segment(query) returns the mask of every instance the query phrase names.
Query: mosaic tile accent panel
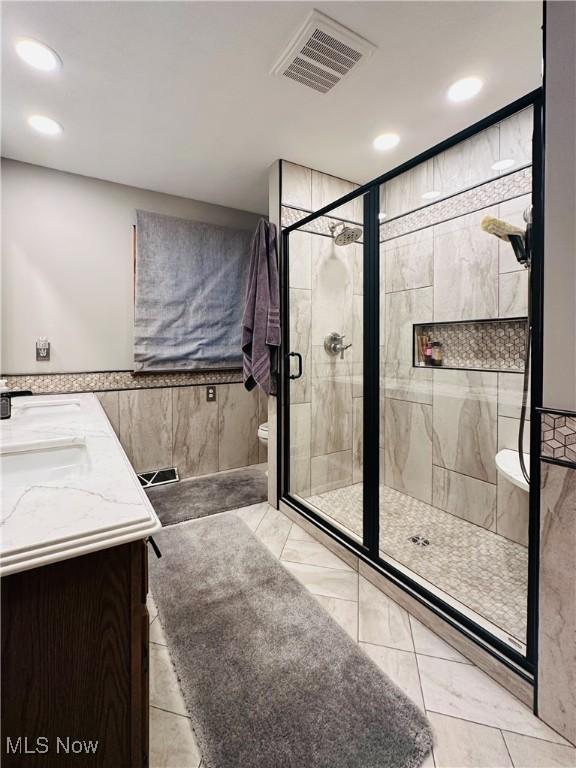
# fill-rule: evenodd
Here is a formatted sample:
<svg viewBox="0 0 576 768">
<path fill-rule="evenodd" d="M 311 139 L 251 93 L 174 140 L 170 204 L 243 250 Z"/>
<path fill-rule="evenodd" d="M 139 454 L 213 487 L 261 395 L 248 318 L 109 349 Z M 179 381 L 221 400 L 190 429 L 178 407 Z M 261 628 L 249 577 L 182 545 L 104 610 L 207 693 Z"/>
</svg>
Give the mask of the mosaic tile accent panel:
<svg viewBox="0 0 576 768">
<path fill-rule="evenodd" d="M 331 231 L 330 227 L 343 221 L 350 225 L 363 226 L 362 222 L 357 222 L 350 220 L 345 220 L 341 217 L 326 215 L 316 219 L 303 226 L 301 231 L 332 237 Z M 308 211 L 286 205 L 283 205 L 281 211 L 281 224 L 283 228 L 289 227 L 310 215 L 313 211 Z M 362 238 L 358 242 L 362 243 Z"/>
<path fill-rule="evenodd" d="M 553 459 L 571 464 L 576 467 L 576 413 L 561 413 L 543 411 L 541 419 L 541 458 Z"/>
<path fill-rule="evenodd" d="M 5 375 L 8 387 L 14 390 L 30 390 L 35 394 L 53 394 L 133 389 L 230 383 L 242 382 L 242 372 L 238 370 L 227 370 L 229 371 L 199 372 L 163 374 L 135 374 L 130 371 L 122 371 L 79 373 L 36 374 L 22 375 Z"/>
<path fill-rule="evenodd" d="M 392 557 L 523 643 L 526 639 L 526 603 L 528 564 L 527 548 L 504 537 L 381 484 L 380 489 L 380 522 L 382 554 Z M 307 501 L 358 536 L 362 535 L 362 484 L 358 483 L 311 497 Z M 413 542 L 414 537 L 429 542 L 425 547 Z"/>
<path fill-rule="evenodd" d="M 532 176 L 531 165 L 524 168 L 485 182 L 473 188 L 432 203 L 388 221 L 384 221 L 380 226 L 380 238 L 382 242 L 468 214 L 476 212 L 532 192 Z"/>
<path fill-rule="evenodd" d="M 523 372 L 526 350 L 527 322 L 524 318 L 512 320 L 497 320 L 486 322 L 477 321 L 420 325 L 414 324 L 415 341 L 414 348 L 415 357 L 414 366 L 424 368 L 424 364 L 418 359 L 419 351 L 418 337 L 427 336 L 433 341 L 438 341 L 442 344 L 443 358 L 443 367 L 498 371 Z"/>
<path fill-rule="evenodd" d="M 468 214 L 529 194 L 532 190 L 532 172 L 531 165 L 487 181 L 475 187 L 423 206 L 413 211 L 383 222 L 380 226 L 380 243 Z M 326 214 L 301 227 L 303 231 L 331 237 L 330 226 L 343 219 Z M 311 214 L 311 211 L 283 204 L 281 208 L 281 227 L 288 227 L 297 223 Z M 362 222 L 347 221 L 347 223 L 362 226 Z"/>
</svg>

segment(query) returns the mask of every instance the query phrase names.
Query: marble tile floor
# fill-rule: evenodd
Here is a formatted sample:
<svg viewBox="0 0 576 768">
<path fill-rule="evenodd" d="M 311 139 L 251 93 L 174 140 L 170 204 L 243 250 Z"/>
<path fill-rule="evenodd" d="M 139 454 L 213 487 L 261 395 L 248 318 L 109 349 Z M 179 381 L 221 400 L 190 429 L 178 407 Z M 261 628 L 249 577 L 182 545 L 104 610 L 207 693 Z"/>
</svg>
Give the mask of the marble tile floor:
<svg viewBox="0 0 576 768">
<path fill-rule="evenodd" d="M 493 624 L 524 644 L 526 635 L 526 606 L 528 555 L 525 547 L 450 513 L 432 506 L 382 484 L 380 502 L 380 523 L 382 555 L 391 557 Z M 358 483 L 308 498 L 307 501 L 339 524 L 358 535 L 362 533 L 362 484 Z M 425 546 L 417 546 L 409 539 L 413 536 L 420 536 L 430 543 Z"/>
<path fill-rule="evenodd" d="M 576 768 L 576 749 L 532 714 L 529 709 L 446 643 L 421 624 L 300 527 L 265 502 L 235 511 L 269 549 L 310 591 L 318 601 L 375 662 L 428 715 L 435 734 L 435 749 L 424 764 L 424 768 Z M 154 602 L 149 598 L 151 651 L 150 762 L 151 768 L 202 768 L 201 756 L 182 699 Z"/>
</svg>

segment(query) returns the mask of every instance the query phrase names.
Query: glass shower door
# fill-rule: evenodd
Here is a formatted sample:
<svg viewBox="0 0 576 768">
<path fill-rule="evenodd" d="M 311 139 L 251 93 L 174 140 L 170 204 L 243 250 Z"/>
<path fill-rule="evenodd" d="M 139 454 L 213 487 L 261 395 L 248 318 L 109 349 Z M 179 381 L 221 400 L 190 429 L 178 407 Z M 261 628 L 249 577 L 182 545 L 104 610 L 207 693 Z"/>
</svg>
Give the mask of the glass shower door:
<svg viewBox="0 0 576 768">
<path fill-rule="evenodd" d="M 362 542 L 363 496 L 363 326 L 363 284 L 362 275 L 363 253 L 363 197 L 358 197 L 326 215 L 289 233 L 287 251 L 289 338 L 286 363 L 286 401 L 289 460 L 288 490 L 290 495 L 303 501 L 326 521 L 356 540 Z"/>
<path fill-rule="evenodd" d="M 465 632 L 491 644 L 520 667 L 532 670 L 536 643 L 537 574 L 528 564 L 538 551 L 530 531 L 538 529 L 538 464 L 533 462 L 531 483 L 523 482 L 501 460 L 539 451 L 537 438 L 529 429 L 540 395 L 541 362 L 536 344 L 532 371 L 528 366 L 530 304 L 539 293 L 530 290 L 530 268 L 541 279 L 541 247 L 528 248 L 541 226 L 541 105 L 526 98 L 524 108 L 497 113 L 472 132 L 447 140 L 440 148 L 369 183 L 358 198 L 303 223 L 303 211 L 293 208 L 293 219 L 284 219 L 284 349 L 287 359 L 283 402 L 283 495 L 285 500 L 355 548 L 366 559 L 429 603 L 438 613 L 457 618 Z M 538 311 L 532 311 L 535 339 L 539 338 Z M 515 241 L 497 236 L 502 230 L 514 234 Z"/>
<path fill-rule="evenodd" d="M 498 466 L 499 456 L 518 457 L 527 339 L 528 269 L 509 241 L 493 235 L 495 225 L 522 234 L 532 201 L 532 159 L 533 109 L 529 108 L 489 127 L 380 185 L 380 261 L 383 274 L 381 304 L 381 411 L 380 444 L 383 450 L 380 492 L 380 552 L 382 559 L 522 655 L 526 652 L 528 579 L 529 486 L 511 482 Z M 524 427 L 524 453 L 528 453 L 529 420 Z"/>
</svg>

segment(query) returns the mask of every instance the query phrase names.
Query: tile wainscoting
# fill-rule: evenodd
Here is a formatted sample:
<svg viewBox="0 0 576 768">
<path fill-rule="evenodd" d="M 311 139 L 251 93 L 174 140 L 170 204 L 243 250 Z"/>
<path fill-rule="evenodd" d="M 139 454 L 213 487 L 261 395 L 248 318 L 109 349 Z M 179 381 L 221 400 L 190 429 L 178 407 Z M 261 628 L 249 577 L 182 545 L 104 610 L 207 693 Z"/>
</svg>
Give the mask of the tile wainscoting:
<svg viewBox="0 0 576 768">
<path fill-rule="evenodd" d="M 136 472 L 142 472 L 177 466 L 181 479 L 261 463 L 267 458 L 257 437 L 257 427 L 267 419 L 267 399 L 258 391 L 247 392 L 241 382 L 241 372 L 236 371 L 135 375 L 130 372 L 108 372 L 14 376 L 7 376 L 9 388 L 30 390 L 35 394 L 55 394 L 93 391 L 97 395 Z M 216 387 L 216 401 L 207 402 L 206 388 L 209 384 Z"/>
<path fill-rule="evenodd" d="M 550 409 L 541 409 L 540 547 L 538 704 L 540 717 L 576 745 L 576 568 L 575 564 L 576 542 L 576 461 L 572 457 L 573 437 L 576 432 L 576 412 L 557 411 Z"/>
<path fill-rule="evenodd" d="M 200 386 L 128 390 L 98 394 L 111 422 L 118 424 L 118 436 L 135 470 L 141 472 L 177 465 L 181 479 L 251 465 L 267 460 L 261 451 L 257 435 L 258 425 L 266 420 L 266 400 L 255 391 L 247 392 L 242 384 L 216 384 L 216 401 L 207 402 L 205 388 Z"/>
</svg>

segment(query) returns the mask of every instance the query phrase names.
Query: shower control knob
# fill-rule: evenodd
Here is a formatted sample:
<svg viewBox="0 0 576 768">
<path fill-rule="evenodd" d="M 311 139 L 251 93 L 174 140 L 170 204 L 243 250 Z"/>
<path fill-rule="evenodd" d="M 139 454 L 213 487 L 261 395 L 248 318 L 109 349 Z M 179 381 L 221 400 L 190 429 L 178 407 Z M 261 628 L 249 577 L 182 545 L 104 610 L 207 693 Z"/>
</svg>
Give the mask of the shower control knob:
<svg viewBox="0 0 576 768">
<path fill-rule="evenodd" d="M 327 353 L 332 356 L 340 355 L 340 359 L 344 359 L 344 351 L 352 346 L 352 344 L 344 344 L 345 335 L 342 335 L 336 332 L 333 332 L 326 336 L 324 342 L 324 348 Z"/>
</svg>

